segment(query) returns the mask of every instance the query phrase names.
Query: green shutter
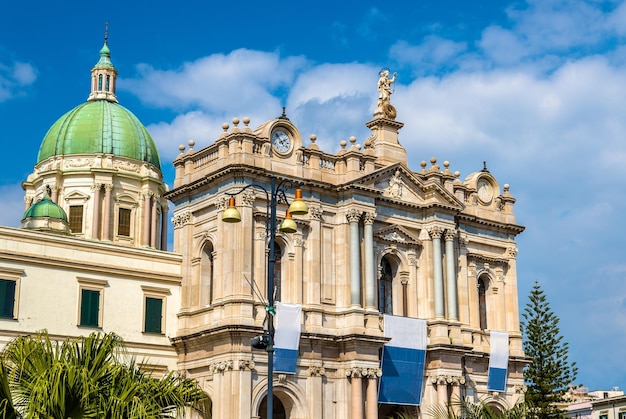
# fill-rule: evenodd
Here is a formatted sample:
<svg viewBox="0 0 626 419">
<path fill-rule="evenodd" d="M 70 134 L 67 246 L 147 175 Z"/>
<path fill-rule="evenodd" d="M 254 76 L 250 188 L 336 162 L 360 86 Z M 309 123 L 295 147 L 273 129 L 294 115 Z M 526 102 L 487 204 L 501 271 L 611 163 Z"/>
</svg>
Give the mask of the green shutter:
<svg viewBox="0 0 626 419">
<path fill-rule="evenodd" d="M 163 300 L 159 298 L 146 297 L 145 306 L 145 326 L 144 330 L 148 333 L 162 333 L 162 310 Z"/>
<path fill-rule="evenodd" d="M 83 289 L 81 291 L 81 305 L 80 326 L 99 327 L 99 313 L 100 291 Z"/>
<path fill-rule="evenodd" d="M 13 318 L 14 312 L 15 292 L 16 282 L 9 280 L 0 280 L 0 317 L 5 318 Z"/>
</svg>

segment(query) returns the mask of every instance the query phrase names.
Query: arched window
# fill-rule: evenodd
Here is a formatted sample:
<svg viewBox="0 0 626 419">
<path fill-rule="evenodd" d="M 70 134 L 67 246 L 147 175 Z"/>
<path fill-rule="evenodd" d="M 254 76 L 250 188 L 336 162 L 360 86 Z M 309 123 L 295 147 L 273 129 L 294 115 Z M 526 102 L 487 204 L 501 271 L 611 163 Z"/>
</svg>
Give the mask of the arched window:
<svg viewBox="0 0 626 419">
<path fill-rule="evenodd" d="M 378 293 L 379 301 L 378 307 L 380 312 L 384 314 L 393 314 L 392 295 L 392 286 L 393 274 L 390 262 L 385 257 L 381 261 Z"/>
<path fill-rule="evenodd" d="M 287 417 L 285 408 L 283 404 L 279 398 L 275 394 L 273 397 L 273 419 L 284 419 Z M 259 407 L 259 417 L 262 419 L 267 419 L 267 395 L 261 403 Z"/>
<path fill-rule="evenodd" d="M 281 301 L 281 289 L 282 255 L 282 250 L 279 244 L 275 242 L 274 253 L 275 260 L 274 267 L 274 299 L 277 301 Z"/>
<path fill-rule="evenodd" d="M 98 91 L 102 91 L 103 83 L 103 76 L 101 73 L 98 77 Z"/>
<path fill-rule="evenodd" d="M 201 257 L 201 264 L 200 268 L 201 270 L 200 277 L 201 297 L 200 297 L 202 306 L 212 304 L 214 297 L 214 264 L 213 247 L 212 243 L 209 242 L 205 244 Z"/>
<path fill-rule="evenodd" d="M 482 277 L 478 279 L 478 306 L 479 314 L 480 330 L 487 330 L 487 318 L 486 295 L 486 285 L 485 281 Z"/>
<path fill-rule="evenodd" d="M 107 74 L 106 79 L 105 89 L 107 92 L 110 91 L 110 75 L 108 75 Z"/>
</svg>

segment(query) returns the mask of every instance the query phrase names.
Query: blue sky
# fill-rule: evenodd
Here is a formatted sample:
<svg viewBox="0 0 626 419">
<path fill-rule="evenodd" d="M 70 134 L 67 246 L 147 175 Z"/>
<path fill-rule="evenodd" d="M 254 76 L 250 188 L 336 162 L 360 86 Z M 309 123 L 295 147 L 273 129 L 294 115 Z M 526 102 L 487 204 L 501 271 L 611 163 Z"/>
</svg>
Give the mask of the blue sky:
<svg viewBox="0 0 626 419">
<path fill-rule="evenodd" d="M 626 342 L 626 246 L 624 242 L 626 193 L 626 3 L 612 0 L 417 1 L 306 2 L 225 2 L 167 1 L 51 2 L 47 1 L 0 2 L 0 140 L 6 152 L 0 154 L 0 225 L 18 226 L 23 212 L 23 195 L 20 184 L 32 170 L 43 135 L 59 116 L 88 98 L 90 68 L 97 62 L 107 20 L 112 60 L 119 71 L 118 99 L 148 127 L 159 146 L 167 182 L 172 184 L 171 164 L 180 144 L 193 137 L 199 149 L 220 136 L 222 123 L 248 115 L 253 127 L 280 114 L 283 105 L 305 139 L 314 132 L 323 151 L 337 152 L 340 141 L 354 135 L 361 141 L 368 135 L 365 125 L 375 108 L 377 71 L 386 66 L 399 74 L 392 100 L 404 125 L 399 140 L 407 150 L 413 170 L 419 170 L 419 162 L 433 157 L 466 175 L 483 167 L 483 160 L 501 184 L 510 183 L 518 222 L 527 228 L 518 241 L 518 280 L 522 310 L 534 281 L 538 280 L 560 321 L 561 332 L 570 344 L 570 358 L 579 364 L 579 382 L 593 389 L 626 388 L 626 364 L 622 358 Z"/>
</svg>

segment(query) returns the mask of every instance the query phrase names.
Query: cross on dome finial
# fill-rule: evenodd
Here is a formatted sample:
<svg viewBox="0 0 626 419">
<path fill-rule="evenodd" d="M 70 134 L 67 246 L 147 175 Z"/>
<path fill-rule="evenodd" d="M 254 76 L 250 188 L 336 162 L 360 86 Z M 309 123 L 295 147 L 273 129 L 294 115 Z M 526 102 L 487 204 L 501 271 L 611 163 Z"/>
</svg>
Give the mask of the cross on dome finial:
<svg viewBox="0 0 626 419">
<path fill-rule="evenodd" d="M 105 22 L 105 28 L 104 43 L 107 44 L 108 42 L 108 24 L 109 26 L 108 22 Z"/>
</svg>

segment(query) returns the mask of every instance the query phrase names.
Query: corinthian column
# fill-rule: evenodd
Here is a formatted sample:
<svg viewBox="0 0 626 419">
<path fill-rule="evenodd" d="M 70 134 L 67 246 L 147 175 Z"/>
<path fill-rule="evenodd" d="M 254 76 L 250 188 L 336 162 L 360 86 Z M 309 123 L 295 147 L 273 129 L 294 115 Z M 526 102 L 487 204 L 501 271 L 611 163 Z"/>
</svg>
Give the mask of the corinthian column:
<svg viewBox="0 0 626 419">
<path fill-rule="evenodd" d="M 143 215 L 143 222 L 142 243 L 143 246 L 149 246 L 150 218 L 151 211 L 150 204 L 152 193 L 148 191 L 143 194 L 144 199 L 142 215 Z"/>
<path fill-rule="evenodd" d="M 101 198 L 101 190 L 102 184 L 94 184 L 91 188 L 94 193 L 94 200 L 92 228 L 92 235 L 91 233 L 93 239 L 99 239 L 100 221 L 101 208 L 100 204 Z"/>
<path fill-rule="evenodd" d="M 350 226 L 350 278 L 351 300 L 351 305 L 359 306 L 361 303 L 361 291 L 360 268 L 360 257 L 359 234 L 359 221 L 361 216 L 361 212 L 353 209 L 348 212 L 347 216 Z"/>
<path fill-rule="evenodd" d="M 434 286 L 435 308 L 435 317 L 443 318 L 445 316 L 444 303 L 444 289 L 443 284 L 442 263 L 441 242 L 441 238 L 443 231 L 440 227 L 436 226 L 429 230 L 429 233 L 432 239 L 433 253 L 433 270 Z"/>
<path fill-rule="evenodd" d="M 364 215 L 364 246 L 365 268 L 365 304 L 366 308 L 376 309 L 376 292 L 375 271 L 375 267 L 373 243 L 373 224 L 376 217 L 376 212 L 366 212 Z"/>
<path fill-rule="evenodd" d="M 104 212 L 103 233 L 103 240 L 110 240 L 111 236 L 111 227 L 110 223 L 111 207 L 111 193 L 113 186 L 112 184 L 105 184 Z"/>
<path fill-rule="evenodd" d="M 449 319 L 458 320 L 457 288 L 456 279 L 455 258 L 453 242 L 455 237 L 455 230 L 446 230 L 445 235 L 446 268 L 447 286 L 447 311 Z"/>
</svg>

